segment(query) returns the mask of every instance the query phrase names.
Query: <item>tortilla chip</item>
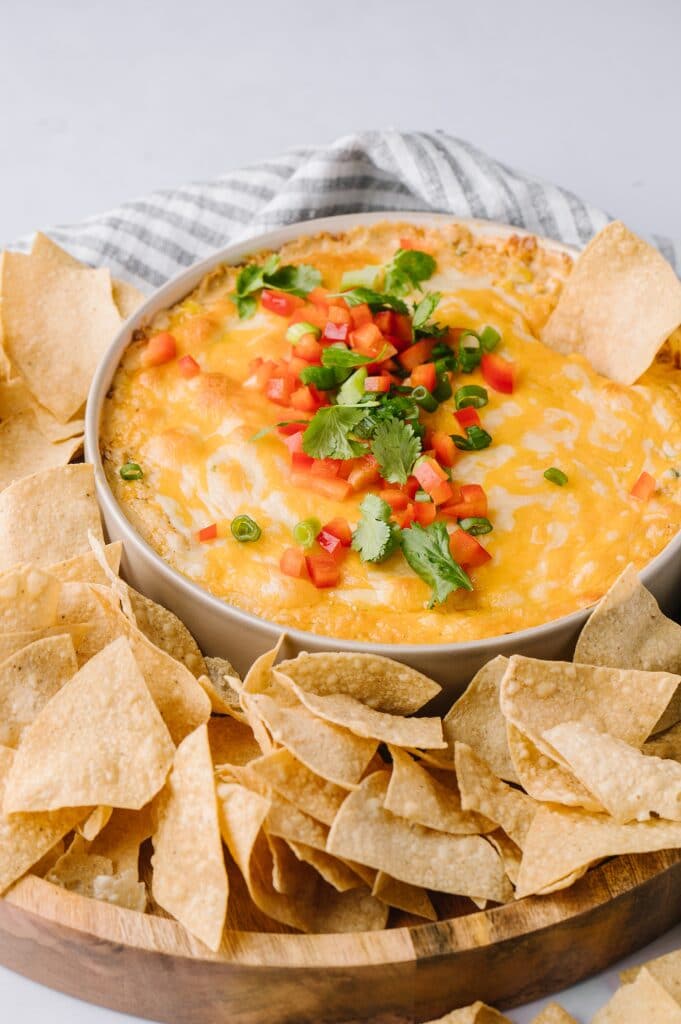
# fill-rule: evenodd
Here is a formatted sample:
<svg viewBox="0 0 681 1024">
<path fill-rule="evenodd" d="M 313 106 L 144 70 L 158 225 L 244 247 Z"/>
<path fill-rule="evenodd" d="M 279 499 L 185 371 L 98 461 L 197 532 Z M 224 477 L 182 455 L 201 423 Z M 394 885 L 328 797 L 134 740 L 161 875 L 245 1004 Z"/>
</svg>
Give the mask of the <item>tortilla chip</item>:
<svg viewBox="0 0 681 1024">
<path fill-rule="evenodd" d="M 534 745 L 530 739 L 509 723 L 507 729 L 509 748 L 521 785 L 531 797 L 538 801 L 551 802 L 578 807 L 593 811 L 602 811 L 603 807 L 589 791 L 566 769 L 547 756 Z"/>
<path fill-rule="evenodd" d="M 470 1006 L 454 1010 L 442 1017 L 426 1022 L 426 1024 L 511 1024 L 510 1020 L 494 1009 L 478 1001 Z"/>
<path fill-rule="evenodd" d="M 0 575 L 0 630 L 10 632 L 19 632 L 40 631 L 56 624 L 60 585 L 54 578 L 35 566 L 29 564 L 19 566 Z"/>
<path fill-rule="evenodd" d="M 288 840 L 300 842 L 319 850 L 326 850 L 326 843 L 328 836 L 328 827 L 317 821 L 277 794 L 273 794 L 264 827 L 269 834 Z M 247 766 L 234 769 L 238 781 L 246 783 L 249 787 L 259 791 L 257 785 L 253 785 L 253 777 Z"/>
<path fill-rule="evenodd" d="M 643 853 L 675 848 L 681 845 L 681 823 L 658 820 L 619 824 L 607 816 L 574 809 L 542 806 L 537 812 L 526 837 L 516 895 L 518 899 L 536 893 L 564 880 L 577 870 L 585 868 L 606 857 L 634 853 Z"/>
<path fill-rule="evenodd" d="M 598 1011 L 592 1020 L 592 1024 L 642 1024 L 647 1021 L 656 1024 L 681 1024 L 681 1007 L 645 967 L 639 973 L 633 983 L 624 986 L 619 989 L 605 1007 Z"/>
<path fill-rule="evenodd" d="M 250 726 L 231 716 L 219 717 L 212 716 L 207 724 L 210 749 L 214 765 L 218 766 L 231 765 L 243 765 L 248 763 L 261 755 L 260 747 L 254 737 Z"/>
<path fill-rule="evenodd" d="M 455 757 L 457 776 L 463 808 L 481 814 L 501 827 L 508 837 L 522 849 L 530 826 L 539 806 L 532 798 L 497 778 L 486 763 L 466 744 L 456 742 Z"/>
<path fill-rule="evenodd" d="M 422 888 L 405 883 L 394 878 L 382 871 L 378 871 L 376 876 L 372 890 L 373 895 L 388 905 L 404 911 L 404 912 L 433 921 L 437 921 L 437 914 L 426 891 Z"/>
<path fill-rule="evenodd" d="M 503 902 L 512 895 L 500 859 L 490 845 L 478 836 L 459 836 L 435 831 L 398 817 L 385 809 L 384 804 L 389 782 L 389 772 L 376 772 L 365 779 L 357 789 L 348 795 L 332 826 L 326 849 L 337 856 L 359 862 L 413 885 L 442 892 L 471 896 Z"/>
<path fill-rule="evenodd" d="M 288 749 L 281 748 L 252 762 L 251 768 L 273 792 L 287 799 L 295 806 L 318 821 L 330 826 L 347 795 L 346 789 L 331 782 L 314 773 L 292 755 Z"/>
<path fill-rule="evenodd" d="M 104 586 L 108 586 L 108 580 L 95 554 L 91 551 L 56 563 L 47 567 L 50 574 L 62 582 L 85 582 Z M 111 571 L 116 574 L 119 572 L 123 543 L 119 541 L 104 546 L 103 549 L 107 563 Z"/>
<path fill-rule="evenodd" d="M 93 469 L 88 463 L 44 470 L 17 481 L 0 494 L 0 571 L 20 563 L 30 562 L 43 567 L 90 552 L 87 532 L 91 531 L 103 542 L 103 537 L 99 510 L 95 496 Z"/>
<path fill-rule="evenodd" d="M 263 692 L 246 696 L 246 702 L 265 723 L 275 740 L 287 749 L 313 772 L 340 786 L 352 786 L 359 782 L 378 746 L 378 741 L 359 737 L 338 726 L 322 721 L 300 704 L 285 708 Z"/>
<path fill-rule="evenodd" d="M 155 901 L 175 917 L 189 931 L 214 951 L 220 946 L 226 915 L 228 895 L 228 883 L 218 821 L 218 810 L 207 729 L 205 724 L 185 738 L 177 749 L 168 782 L 156 802 L 157 825 L 153 838 L 154 845 L 152 890 Z"/>
<path fill-rule="evenodd" d="M 24 729 L 28 726 L 56 692 L 76 673 L 78 669 L 74 647 L 70 636 L 60 635 L 39 640 L 27 646 L 0 664 L 0 744 L 13 748 L 17 747 Z"/>
<path fill-rule="evenodd" d="M 471 681 L 464 693 L 453 705 L 443 720 L 443 733 L 448 745 L 450 757 L 454 758 L 454 745 L 456 741 L 466 743 L 484 759 L 497 777 L 510 782 L 518 781 L 508 749 L 505 720 L 500 710 L 500 684 L 508 664 L 508 659 L 500 654 L 482 667 Z"/>
<path fill-rule="evenodd" d="M 107 825 L 113 813 L 113 808 L 105 806 L 99 806 L 93 810 L 87 819 L 78 826 L 77 830 L 80 836 L 88 842 L 92 842 Z"/>
<path fill-rule="evenodd" d="M 86 635 L 89 629 L 88 624 L 69 624 L 62 626 L 54 626 L 37 630 L 0 632 L 0 662 L 5 661 L 30 644 L 51 636 L 69 636 L 75 649 L 79 667 L 84 663 L 79 654 L 79 650 L 83 643 L 87 646 Z"/>
<path fill-rule="evenodd" d="M 152 644 L 164 651 L 177 661 L 183 663 L 196 677 L 207 671 L 203 656 L 196 642 L 187 628 L 176 615 L 161 605 L 128 587 L 127 590 L 137 626 Z"/>
<path fill-rule="evenodd" d="M 384 805 L 388 811 L 434 830 L 456 834 L 477 834 L 493 828 L 494 824 L 484 817 L 463 809 L 454 773 L 440 773 L 440 780 L 401 749 L 390 747 L 393 767 Z"/>
<path fill-rule="evenodd" d="M 486 840 L 492 844 L 499 854 L 502 860 L 506 874 L 513 885 L 517 884 L 522 858 L 522 852 L 519 846 L 510 839 L 503 830 L 499 829 L 485 835 Z"/>
<path fill-rule="evenodd" d="M 681 625 L 668 618 L 662 613 L 656 600 L 640 581 L 635 567 L 630 564 L 601 599 L 584 626 L 577 643 L 574 660 L 587 664 L 652 671 L 663 671 L 681 675 Z"/>
<path fill-rule="evenodd" d="M 649 961 L 642 965 L 638 965 L 620 972 L 619 976 L 622 983 L 631 983 L 636 979 L 644 967 L 655 979 L 675 1000 L 681 1006 L 681 949 L 675 951 Z"/>
<path fill-rule="evenodd" d="M 383 928 L 387 920 L 387 907 L 361 888 L 340 893 L 324 882 L 317 872 L 310 867 L 300 872 L 297 892 L 292 895 L 277 893 L 272 884 L 272 856 L 262 828 L 269 811 L 269 800 L 235 783 L 221 783 L 218 787 L 220 821 L 223 838 L 245 879 L 251 898 L 258 908 L 277 921 L 306 932 L 363 931 Z"/>
<path fill-rule="evenodd" d="M 681 721 L 671 728 L 656 734 L 646 741 L 641 749 L 643 753 L 670 760 L 681 761 Z"/>
<path fill-rule="evenodd" d="M 138 880 L 136 871 L 126 870 L 120 873 L 115 872 L 112 861 L 108 858 L 91 852 L 82 837 L 77 834 L 69 848 L 46 875 L 46 880 L 85 897 L 101 900 L 142 913 L 146 910 L 147 897 L 146 886 Z"/>
<path fill-rule="evenodd" d="M 77 437 L 82 438 L 84 430 L 84 422 L 82 418 L 71 419 L 65 423 L 61 423 L 54 417 L 50 411 L 42 407 L 35 399 L 21 377 L 15 377 L 9 380 L 0 380 L 0 421 L 5 421 L 20 413 L 33 413 L 38 428 L 46 440 L 53 442 L 57 442 Z"/>
<path fill-rule="evenodd" d="M 110 859 L 117 874 L 134 874 L 137 880 L 139 876 L 139 857 L 141 845 L 153 835 L 152 803 L 137 811 L 118 809 L 113 811 L 107 824 L 91 842 L 89 848 L 91 854 L 104 856 Z"/>
<path fill-rule="evenodd" d="M 304 706 L 319 718 L 348 730 L 357 736 L 391 744 L 398 747 L 436 749 L 446 747 L 442 734 L 442 724 L 439 718 L 414 717 L 408 718 L 378 711 L 345 694 L 334 694 L 326 696 L 318 696 L 297 686 L 291 679 L 287 683 Z M 277 673 L 277 679 L 288 679 L 281 673 Z"/>
<path fill-rule="evenodd" d="M 542 331 L 541 338 L 546 345 L 566 355 L 577 353 L 583 356 L 597 372 L 625 386 L 632 385 L 649 368 L 663 344 L 681 322 L 681 285 L 673 269 L 658 251 L 632 233 L 620 222 L 614 221 L 604 228 L 593 238 L 581 254 L 564 286 L 558 302 Z"/>
<path fill-rule="evenodd" d="M 286 841 L 297 858 L 312 866 L 326 882 L 339 892 L 344 892 L 362 885 L 362 879 L 343 861 L 317 848 L 292 840 Z"/>
<path fill-rule="evenodd" d="M 147 803 L 162 787 L 173 759 L 174 748 L 169 734 L 153 702 L 128 642 L 122 637 L 93 658 L 64 686 L 58 691 L 24 732 L 6 787 L 5 808 L 6 813 L 49 810 L 86 805 L 100 805 L 136 809 Z"/>
<path fill-rule="evenodd" d="M 17 415 L 0 423 L 0 491 L 28 474 L 66 465 L 82 448 L 82 438 L 78 437 L 58 442 L 53 442 L 46 438 L 39 428 L 35 414 L 31 410 Z"/>
<path fill-rule="evenodd" d="M 112 296 L 121 317 L 126 320 L 134 314 L 137 310 L 146 300 L 146 295 L 129 282 L 113 279 L 112 282 Z"/>
<path fill-rule="evenodd" d="M 121 318 L 112 296 L 110 274 L 106 269 L 92 270 L 59 265 L 37 252 L 28 256 L 8 251 L 4 256 L 0 281 L 3 342 L 7 354 L 37 400 L 64 423 L 77 413 L 85 401 L 96 367 L 121 325 Z"/>
<path fill-rule="evenodd" d="M 9 886 L 35 865 L 68 833 L 87 815 L 89 809 L 76 807 L 48 813 L 27 815 L 23 814 L 9 816 L 0 810 L 0 893 L 4 892 Z M 4 801 L 6 786 L 16 755 L 13 751 L 0 747 L 0 807 Z"/>
<path fill-rule="evenodd" d="M 556 1003 L 550 1003 L 532 1020 L 531 1024 L 579 1024 L 574 1018 Z"/>
<path fill-rule="evenodd" d="M 409 715 L 417 711 L 442 691 L 439 685 L 411 667 L 379 655 L 354 653 L 309 653 L 303 652 L 294 659 L 282 662 L 276 667 L 306 692 L 320 696 L 345 694 L 378 711 L 396 715 Z"/>
<path fill-rule="evenodd" d="M 555 759 L 555 753 L 542 736 L 547 730 L 566 721 L 588 721 L 593 727 L 617 737 L 634 746 L 641 746 L 659 719 L 681 681 L 681 677 L 667 673 L 655 673 L 539 660 L 513 655 L 501 684 L 501 709 L 506 718 L 530 739 L 547 756 Z"/>
<path fill-rule="evenodd" d="M 583 785 L 592 793 L 618 823 L 647 820 L 652 814 L 668 820 L 681 821 L 681 763 L 648 755 L 614 737 L 600 733 L 583 723 L 571 722 L 557 726 L 545 733 L 545 738 L 557 751 Z"/>
<path fill-rule="evenodd" d="M 218 658 L 205 658 L 206 674 L 199 676 L 199 681 L 210 699 L 213 712 L 220 714 L 232 714 L 241 712 L 239 692 L 241 681 L 232 666 L 226 659 Z"/>
</svg>

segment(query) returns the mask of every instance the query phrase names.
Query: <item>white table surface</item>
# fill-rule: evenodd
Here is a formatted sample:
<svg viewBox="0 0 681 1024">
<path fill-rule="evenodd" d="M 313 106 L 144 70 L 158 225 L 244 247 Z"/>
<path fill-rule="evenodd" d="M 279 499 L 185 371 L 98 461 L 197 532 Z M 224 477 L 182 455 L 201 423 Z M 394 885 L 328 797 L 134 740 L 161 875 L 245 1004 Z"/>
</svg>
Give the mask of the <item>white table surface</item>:
<svg viewBox="0 0 681 1024">
<path fill-rule="evenodd" d="M 0 0 L 0 244 L 49 225 L 72 222 L 155 188 L 209 177 L 304 142 L 323 142 L 353 130 L 380 127 L 442 129 L 477 143 L 508 163 L 564 184 L 644 232 L 681 236 L 678 42 L 681 35 L 681 6 L 673 0 L 612 0 L 548 3 L 544 0 L 391 0 L 289 1 L 171 0 L 57 0 Z M 128 1019 L 51 992 L 0 968 L 0 1007 L 19 1009 L 24 1024 L 112 1024 Z M 561 1002 L 585 1023 L 616 986 L 616 972 L 610 971 L 561 995 Z M 635 959 L 681 947 L 681 926 Z M 516 1024 L 528 1024 L 538 1005 L 511 1014 Z"/>
</svg>

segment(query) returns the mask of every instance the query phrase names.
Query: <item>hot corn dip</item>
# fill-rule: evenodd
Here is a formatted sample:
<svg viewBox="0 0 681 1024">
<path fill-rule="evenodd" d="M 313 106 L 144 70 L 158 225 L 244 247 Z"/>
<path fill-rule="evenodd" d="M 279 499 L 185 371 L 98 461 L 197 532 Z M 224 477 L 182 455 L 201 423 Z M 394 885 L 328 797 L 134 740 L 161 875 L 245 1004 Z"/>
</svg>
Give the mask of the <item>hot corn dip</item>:
<svg viewBox="0 0 681 1024">
<path fill-rule="evenodd" d="M 681 375 L 664 350 L 632 387 L 598 375 L 581 354 L 562 355 L 538 339 L 572 269 L 571 255 L 529 237 L 476 237 L 462 224 L 430 227 L 385 223 L 340 234 L 302 238 L 273 253 L 259 253 L 240 267 L 223 266 L 208 274 L 193 293 L 138 332 L 121 360 L 105 404 L 100 443 L 109 482 L 125 513 L 144 538 L 176 569 L 227 602 L 269 620 L 328 636 L 395 643 L 445 643 L 491 637 L 546 622 L 597 601 L 630 561 L 641 568 L 675 536 L 681 522 Z"/>
</svg>

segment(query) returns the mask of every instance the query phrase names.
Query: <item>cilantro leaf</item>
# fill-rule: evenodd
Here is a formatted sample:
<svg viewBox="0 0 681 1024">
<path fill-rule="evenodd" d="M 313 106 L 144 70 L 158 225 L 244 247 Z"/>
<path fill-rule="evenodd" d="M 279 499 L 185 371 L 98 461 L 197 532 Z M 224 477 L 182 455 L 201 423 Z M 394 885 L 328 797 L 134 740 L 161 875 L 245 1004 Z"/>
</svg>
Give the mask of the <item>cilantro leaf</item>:
<svg viewBox="0 0 681 1024">
<path fill-rule="evenodd" d="M 391 483 L 405 484 L 416 459 L 421 454 L 421 440 L 416 436 L 412 426 L 400 419 L 389 418 L 377 424 L 372 441 L 372 451 L 378 463 L 381 475 L 386 480 Z"/>
<path fill-rule="evenodd" d="M 408 314 L 408 307 L 402 300 L 394 295 L 378 292 L 366 287 L 357 287 L 341 293 L 342 297 L 350 306 L 354 306 L 365 303 L 369 305 L 372 310 L 391 309 L 399 313 Z"/>
<path fill-rule="evenodd" d="M 365 453 L 365 448 L 349 437 L 353 429 L 365 415 L 365 409 L 341 405 L 321 407 L 313 417 L 303 435 L 303 451 L 314 458 L 325 458 L 348 459 Z"/>
<path fill-rule="evenodd" d="M 380 356 L 374 357 L 365 356 L 345 348 L 333 346 L 329 346 L 323 350 L 321 359 L 323 367 L 331 367 L 341 369 L 351 369 L 372 363 L 381 361 Z"/>
<path fill-rule="evenodd" d="M 378 563 L 389 557 L 399 545 L 400 531 L 396 524 L 389 522 L 392 511 L 390 506 L 377 495 L 370 492 L 363 500 L 360 506 L 362 516 L 353 535 L 352 548 L 359 552 L 362 561 Z"/>
<path fill-rule="evenodd" d="M 423 299 L 415 306 L 413 314 L 413 324 L 414 330 L 422 330 L 430 319 L 441 298 L 441 292 L 433 292 L 425 295 Z"/>
<path fill-rule="evenodd" d="M 232 298 L 237 308 L 239 319 L 243 320 L 248 319 L 254 315 L 257 307 L 257 302 L 254 296 L 250 295 L 243 296 L 233 293 L 230 297 Z"/>
<path fill-rule="evenodd" d="M 237 278 L 236 285 L 236 295 L 240 297 L 248 295 L 264 286 L 264 279 L 265 268 L 256 264 L 252 264 L 244 267 L 240 272 Z"/>
<path fill-rule="evenodd" d="M 436 261 L 431 255 L 419 250 L 409 250 L 399 249 L 391 261 L 386 265 L 384 286 L 386 291 L 399 295 L 405 295 L 420 286 L 421 282 L 430 278 L 436 270 Z"/>
<path fill-rule="evenodd" d="M 449 545 L 449 536 L 444 523 L 437 521 L 425 528 L 416 523 L 402 532 L 402 547 L 405 558 L 414 572 L 432 588 L 432 594 L 428 607 L 432 608 L 435 603 L 441 603 L 456 589 L 472 590 L 473 586 L 470 579 L 463 569 L 453 560 Z"/>
<path fill-rule="evenodd" d="M 298 265 L 285 265 L 271 273 L 263 272 L 263 278 L 266 285 L 276 290 L 290 293 L 302 298 L 306 297 L 308 293 L 321 284 L 322 277 L 320 272 L 315 267 L 305 264 Z"/>
</svg>

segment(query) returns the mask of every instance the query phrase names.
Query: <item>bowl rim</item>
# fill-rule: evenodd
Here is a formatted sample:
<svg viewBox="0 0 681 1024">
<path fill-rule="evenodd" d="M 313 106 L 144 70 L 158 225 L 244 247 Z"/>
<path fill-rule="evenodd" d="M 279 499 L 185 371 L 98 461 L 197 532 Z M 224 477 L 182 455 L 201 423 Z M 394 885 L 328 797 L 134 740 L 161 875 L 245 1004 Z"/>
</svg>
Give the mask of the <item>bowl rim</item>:
<svg viewBox="0 0 681 1024">
<path fill-rule="evenodd" d="M 168 585 L 179 589 L 184 595 L 235 625 L 240 623 L 271 637 L 273 646 L 283 633 L 302 650 L 322 644 L 334 650 L 355 653 L 369 653 L 400 659 L 417 659 L 432 655 L 447 656 L 482 651 L 491 658 L 513 646 L 530 645 L 557 631 L 575 630 L 584 623 L 593 609 L 593 604 L 538 625 L 489 637 L 459 642 L 416 644 L 395 644 L 350 640 L 286 626 L 244 610 L 223 600 L 173 567 L 141 536 L 123 512 L 110 487 L 103 467 L 99 442 L 99 429 L 104 400 L 122 355 L 134 332 L 156 314 L 186 296 L 210 270 L 224 263 L 240 264 L 247 256 L 263 250 L 276 249 L 298 237 L 346 231 L 352 228 L 387 221 L 425 225 L 454 222 L 463 225 L 479 236 L 511 237 L 534 237 L 547 248 L 575 257 L 580 249 L 534 233 L 526 229 L 495 221 L 461 217 L 448 213 L 385 210 L 368 213 L 344 214 L 295 222 L 236 240 L 182 271 L 153 292 L 137 311 L 123 324 L 100 361 L 92 381 L 86 404 L 84 449 L 86 461 L 93 463 L 96 495 L 106 515 L 115 521 L 129 559 L 136 553 L 152 565 Z M 655 557 L 640 570 L 639 576 L 644 584 L 655 574 L 657 566 L 681 552 L 681 529 Z"/>
</svg>

